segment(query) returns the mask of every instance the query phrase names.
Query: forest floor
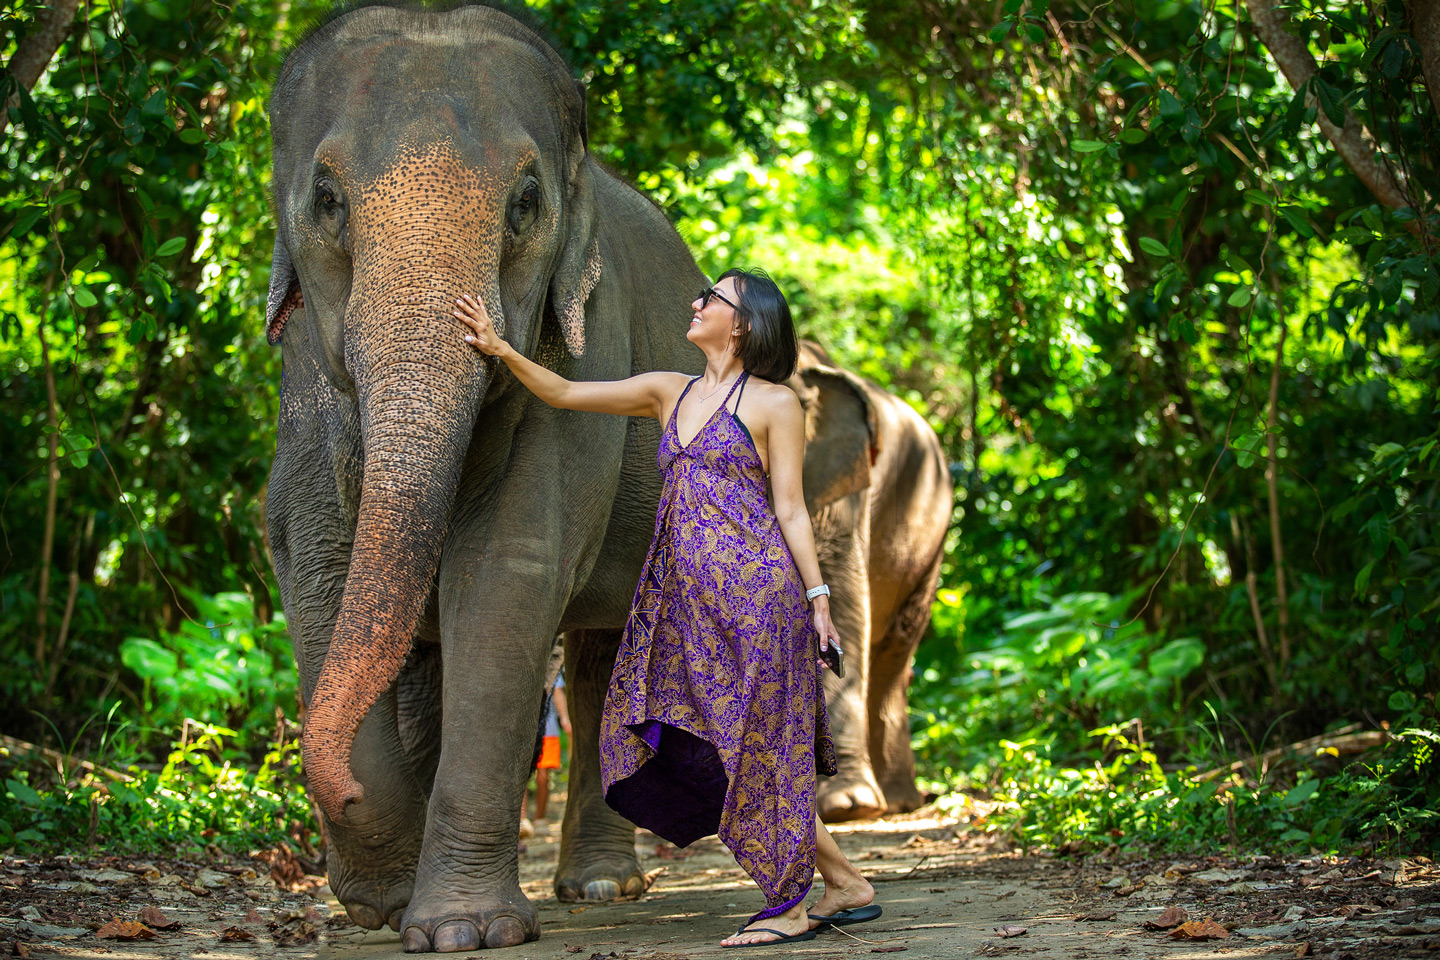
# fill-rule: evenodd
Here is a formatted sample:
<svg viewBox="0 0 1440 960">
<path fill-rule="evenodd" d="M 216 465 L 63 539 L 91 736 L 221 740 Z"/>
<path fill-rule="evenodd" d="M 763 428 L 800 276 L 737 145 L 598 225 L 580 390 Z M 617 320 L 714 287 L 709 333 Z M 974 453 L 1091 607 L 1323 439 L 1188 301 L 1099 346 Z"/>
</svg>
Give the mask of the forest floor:
<svg viewBox="0 0 1440 960">
<path fill-rule="evenodd" d="M 1063 958 L 1136 960 L 1274 957 L 1389 958 L 1440 957 L 1440 870 L 1428 860 L 1287 859 L 1210 856 L 1146 859 L 1101 852 L 1071 857 L 1025 856 L 953 818 L 926 809 L 903 817 L 836 827 L 842 849 L 873 879 L 885 915 L 872 923 L 824 932 L 810 942 L 752 949 L 752 954 L 786 953 L 817 960 L 906 952 L 917 960 L 959 957 Z M 322 956 L 358 960 L 397 960 L 404 955 L 393 931 L 363 931 L 350 922 L 319 878 L 302 876 L 292 857 L 193 861 L 66 857 L 25 860 L 7 856 L 0 865 L 0 956 L 142 960 L 202 957 L 208 960 Z M 541 912 L 542 939 L 504 952 L 512 960 L 577 957 L 581 960 L 692 960 L 720 955 L 718 943 L 760 905 L 757 891 L 713 837 L 682 851 L 642 831 L 636 847 L 652 884 L 643 900 L 591 905 L 558 903 L 550 888 L 559 841 L 557 824 L 549 835 L 527 839 L 520 859 L 522 887 Z"/>
</svg>

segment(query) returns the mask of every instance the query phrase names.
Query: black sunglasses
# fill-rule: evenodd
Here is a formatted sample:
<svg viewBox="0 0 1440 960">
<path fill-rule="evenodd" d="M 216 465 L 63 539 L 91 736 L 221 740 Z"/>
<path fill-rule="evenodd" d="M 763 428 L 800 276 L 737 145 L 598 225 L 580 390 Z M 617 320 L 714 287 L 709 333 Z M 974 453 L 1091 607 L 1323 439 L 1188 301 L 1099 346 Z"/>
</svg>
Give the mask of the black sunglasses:
<svg viewBox="0 0 1440 960">
<path fill-rule="evenodd" d="M 699 297 L 701 304 L 701 310 L 706 307 L 713 296 L 734 309 L 738 310 L 738 305 L 729 300 L 714 287 L 706 287 L 700 292 Z"/>
</svg>

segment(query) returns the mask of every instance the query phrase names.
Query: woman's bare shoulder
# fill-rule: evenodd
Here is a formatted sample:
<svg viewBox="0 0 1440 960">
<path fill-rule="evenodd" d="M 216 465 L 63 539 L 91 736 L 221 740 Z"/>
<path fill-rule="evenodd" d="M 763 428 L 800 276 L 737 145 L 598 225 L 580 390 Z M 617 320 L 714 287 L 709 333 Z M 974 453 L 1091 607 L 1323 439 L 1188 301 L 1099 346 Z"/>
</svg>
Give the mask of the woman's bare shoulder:
<svg viewBox="0 0 1440 960">
<path fill-rule="evenodd" d="M 798 417 L 802 415 L 801 403 L 795 392 L 785 385 L 751 376 L 748 381 L 745 397 L 749 399 L 753 395 L 757 402 L 754 407 L 768 420 L 774 421 L 779 418 Z"/>
</svg>

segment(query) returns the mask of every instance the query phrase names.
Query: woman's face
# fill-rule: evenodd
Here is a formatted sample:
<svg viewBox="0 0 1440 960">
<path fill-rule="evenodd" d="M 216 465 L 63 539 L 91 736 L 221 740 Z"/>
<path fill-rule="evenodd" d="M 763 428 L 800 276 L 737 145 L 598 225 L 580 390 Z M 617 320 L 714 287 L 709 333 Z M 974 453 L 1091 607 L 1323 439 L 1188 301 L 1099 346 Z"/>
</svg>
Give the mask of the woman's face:
<svg viewBox="0 0 1440 960">
<path fill-rule="evenodd" d="M 735 277 L 727 277 L 714 285 L 712 294 L 706 303 L 704 296 L 697 296 L 692 303 L 692 316 L 686 338 L 703 348 L 707 346 L 723 346 L 732 342 L 734 334 L 738 332 L 736 311 L 731 304 L 740 302 Z"/>
</svg>

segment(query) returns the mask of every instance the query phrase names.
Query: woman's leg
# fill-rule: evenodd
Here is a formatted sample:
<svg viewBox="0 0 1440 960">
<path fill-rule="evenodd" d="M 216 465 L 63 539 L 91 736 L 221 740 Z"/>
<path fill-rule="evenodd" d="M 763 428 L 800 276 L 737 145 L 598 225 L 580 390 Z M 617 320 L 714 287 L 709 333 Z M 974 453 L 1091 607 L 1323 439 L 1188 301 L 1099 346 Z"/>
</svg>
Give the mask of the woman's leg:
<svg viewBox="0 0 1440 960">
<path fill-rule="evenodd" d="M 807 913 L 828 917 L 841 910 L 865 906 L 874 900 L 874 888 L 845 857 L 825 825 L 816 817 L 817 868 L 825 883 L 825 891 L 820 901 Z M 773 934 L 753 929 L 763 927 L 789 935 L 795 935 L 819 926 L 819 922 L 809 918 L 801 903 L 784 913 L 755 923 L 745 930 L 722 940 L 722 946 L 764 942 L 777 939 Z"/>
<path fill-rule="evenodd" d="M 874 888 L 845 856 L 823 823 L 817 816 L 816 825 L 817 851 L 817 868 L 825 883 L 824 894 L 818 902 L 807 911 L 814 916 L 830 916 L 842 910 L 865 906 L 874 900 Z M 818 926 L 818 921 L 810 920 L 810 927 Z"/>
</svg>

